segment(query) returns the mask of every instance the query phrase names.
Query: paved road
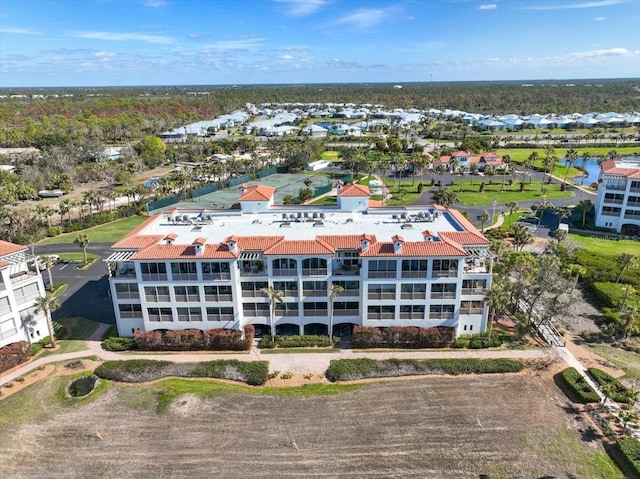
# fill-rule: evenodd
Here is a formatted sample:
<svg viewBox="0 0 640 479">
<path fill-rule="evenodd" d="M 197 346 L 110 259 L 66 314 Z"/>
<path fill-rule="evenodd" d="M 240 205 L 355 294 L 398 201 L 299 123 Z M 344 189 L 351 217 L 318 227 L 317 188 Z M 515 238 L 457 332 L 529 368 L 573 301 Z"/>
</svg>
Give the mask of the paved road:
<svg viewBox="0 0 640 479">
<path fill-rule="evenodd" d="M 53 313 L 53 320 L 60 318 L 79 316 L 102 323 L 115 323 L 112 302 L 108 295 L 109 285 L 106 264 L 101 260 L 109 256 L 111 243 L 90 243 L 87 249 L 89 253 L 100 255 L 100 260 L 95 263 L 87 270 L 79 270 L 74 263 L 58 263 L 52 267 L 53 283 L 66 283 L 70 286 L 60 298 L 61 307 Z M 75 244 L 58 244 L 54 245 L 36 245 L 35 254 L 53 254 L 63 252 L 72 252 L 77 253 L 82 250 Z M 48 282 L 48 275 L 44 271 L 43 279 Z"/>
</svg>

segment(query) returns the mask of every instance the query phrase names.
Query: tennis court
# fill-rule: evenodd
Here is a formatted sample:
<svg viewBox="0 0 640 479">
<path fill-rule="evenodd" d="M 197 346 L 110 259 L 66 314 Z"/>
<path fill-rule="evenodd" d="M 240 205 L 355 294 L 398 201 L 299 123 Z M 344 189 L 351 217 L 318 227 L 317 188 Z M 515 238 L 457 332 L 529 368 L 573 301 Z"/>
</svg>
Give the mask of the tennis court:
<svg viewBox="0 0 640 479">
<path fill-rule="evenodd" d="M 282 204 L 285 196 L 289 195 L 296 197 L 300 189 L 305 187 L 304 180 L 308 178 L 312 180 L 312 184 L 308 187 L 313 190 L 318 187 L 330 184 L 333 180 L 327 176 L 321 175 L 314 175 L 303 173 L 284 174 L 278 173 L 259 179 L 248 181 L 245 183 L 251 186 L 258 185 L 272 186 L 276 188 L 275 199 L 275 204 Z M 230 207 L 237 202 L 240 195 L 238 186 L 227 188 L 192 199 L 180 201 L 179 203 L 155 210 L 150 213 L 156 213 L 164 210 L 176 208 L 218 208 L 222 209 Z"/>
</svg>

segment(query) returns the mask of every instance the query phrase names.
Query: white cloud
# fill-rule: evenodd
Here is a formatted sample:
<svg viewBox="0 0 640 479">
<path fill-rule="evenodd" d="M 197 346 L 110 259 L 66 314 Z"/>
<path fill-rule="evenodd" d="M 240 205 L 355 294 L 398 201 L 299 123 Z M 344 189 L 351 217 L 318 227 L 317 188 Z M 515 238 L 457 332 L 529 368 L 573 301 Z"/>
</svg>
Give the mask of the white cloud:
<svg viewBox="0 0 640 479">
<path fill-rule="evenodd" d="M 568 58 L 589 58 L 612 57 L 625 57 L 638 56 L 637 53 L 632 52 L 625 48 L 613 48 L 609 49 L 598 49 L 589 51 L 577 52 L 570 53 L 565 56 Z"/>
<path fill-rule="evenodd" d="M 536 5 L 523 8 L 526 10 L 552 10 L 575 9 L 594 8 L 611 6 L 626 3 L 630 0 L 596 0 L 580 3 L 561 4 L 549 5 Z"/>
<path fill-rule="evenodd" d="M 340 25 L 351 25 L 357 28 L 362 29 L 370 28 L 382 22 L 392 11 L 388 9 L 362 9 L 344 16 L 336 21 L 335 24 Z"/>
<path fill-rule="evenodd" d="M 280 59 L 290 61 L 288 60 L 293 60 L 293 58 L 292 56 L 288 54 L 283 54 L 285 55 L 281 55 Z"/>
<path fill-rule="evenodd" d="M 602 16 L 597 16 L 599 17 L 594 17 L 593 20 L 597 22 L 601 22 L 606 20 L 606 17 Z"/>
<path fill-rule="evenodd" d="M 34 35 L 41 35 L 42 33 L 37 31 L 30 28 L 0 28 L 0 33 L 11 34 Z"/>
<path fill-rule="evenodd" d="M 279 3 L 284 3 L 288 5 L 289 9 L 288 14 L 296 16 L 304 16 L 312 14 L 323 7 L 330 2 L 327 0 L 274 0 Z"/>
<path fill-rule="evenodd" d="M 88 32 L 73 32 L 72 36 L 76 38 L 81 38 L 102 40 L 111 41 L 139 41 L 147 43 L 162 44 L 169 44 L 174 42 L 174 38 L 163 36 L 132 32 L 126 33 L 90 31 Z"/>
<path fill-rule="evenodd" d="M 206 46 L 207 49 L 214 50 L 247 50 L 254 49 L 267 39 L 266 38 L 250 37 L 248 38 L 243 38 L 239 40 L 233 40 L 221 41 L 215 42 Z"/>
<path fill-rule="evenodd" d="M 493 10 L 498 8 L 498 5 L 494 3 L 490 3 L 492 4 L 484 4 L 479 6 L 478 9 L 479 10 Z"/>
</svg>

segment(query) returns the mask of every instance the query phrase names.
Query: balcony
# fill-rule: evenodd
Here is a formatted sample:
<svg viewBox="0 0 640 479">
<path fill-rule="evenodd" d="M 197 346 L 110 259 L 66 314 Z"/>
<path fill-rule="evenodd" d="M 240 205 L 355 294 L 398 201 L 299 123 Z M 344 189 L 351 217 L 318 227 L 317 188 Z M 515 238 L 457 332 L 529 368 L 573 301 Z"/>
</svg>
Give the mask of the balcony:
<svg viewBox="0 0 640 479">
<path fill-rule="evenodd" d="M 463 295 L 485 295 L 486 293 L 486 289 L 484 288 L 462 288 L 461 293 Z"/>
<path fill-rule="evenodd" d="M 455 292 L 431 292 L 430 294 L 430 298 L 433 299 L 454 299 L 456 294 Z"/>
<path fill-rule="evenodd" d="M 145 281 L 165 281 L 168 279 L 168 275 L 165 273 L 143 273 L 142 276 L 142 280 Z"/>
<path fill-rule="evenodd" d="M 423 320 L 424 318 L 424 312 L 401 312 L 400 315 L 400 319 L 417 320 Z"/>
<path fill-rule="evenodd" d="M 189 302 L 193 303 L 200 302 L 200 298 L 196 296 L 184 295 L 180 295 L 176 294 L 175 297 L 175 301 L 178 302 Z"/>
<path fill-rule="evenodd" d="M 426 278 L 427 274 L 427 271 L 405 271 L 403 270 L 401 274 L 402 279 L 403 278 Z"/>
<path fill-rule="evenodd" d="M 469 315 L 479 315 L 483 314 L 483 308 L 461 308 L 460 310 L 460 314 Z"/>
<path fill-rule="evenodd" d="M 242 297 L 249 298 L 265 298 L 269 295 L 264 291 L 256 290 L 243 290 L 241 294 Z M 231 299 L 231 295 L 228 295 L 230 299 L 229 298 L 229 302 Z M 218 297 L 220 296 L 219 294 Z M 226 295 L 221 295 L 224 296 Z"/>
<path fill-rule="evenodd" d="M 634 193 L 640 193 L 640 187 L 631 187 L 629 190 L 629 192 Z"/>
<path fill-rule="evenodd" d="M 339 297 L 359 297 L 360 295 L 360 290 L 358 289 L 345 289 L 344 291 L 340 293 Z"/>
<path fill-rule="evenodd" d="M 457 270 L 436 270 L 432 271 L 432 278 L 454 277 L 457 277 Z"/>
<path fill-rule="evenodd" d="M 251 310 L 247 311 L 244 311 L 243 314 L 246 317 L 264 317 L 268 318 L 270 313 L 268 312 L 270 311 L 258 311 Z"/>
<path fill-rule="evenodd" d="M 623 200 L 621 199 L 609 199 L 605 198 L 603 202 L 609 204 L 623 204 Z"/>
<path fill-rule="evenodd" d="M 304 312 L 304 316 L 307 317 L 327 317 L 328 315 L 328 310 L 326 309 L 305 309 Z"/>
<path fill-rule="evenodd" d="M 453 319 L 454 317 L 454 313 L 452 312 L 443 312 L 439 313 L 435 312 L 430 312 L 429 315 L 429 319 Z"/>
<path fill-rule="evenodd" d="M 603 216 L 619 217 L 621 213 L 621 211 L 617 212 L 607 211 L 602 211 L 601 214 Z"/>
<path fill-rule="evenodd" d="M 295 310 L 288 310 L 284 311 L 276 310 L 275 312 L 275 316 L 278 317 L 295 317 L 299 316 L 299 312 L 296 308 Z"/>
<path fill-rule="evenodd" d="M 120 318 L 125 319 L 143 319 L 143 315 L 141 311 L 139 312 L 132 312 L 128 311 L 126 312 L 120 312 Z M 150 321 L 152 321 L 151 318 Z"/>
<path fill-rule="evenodd" d="M 231 278 L 230 272 L 223 272 L 219 273 L 202 273 L 202 276 L 203 280 L 211 280 L 215 281 L 220 280 L 230 280 Z"/>
<path fill-rule="evenodd" d="M 326 276 L 327 274 L 327 268 L 303 268 L 302 271 L 302 275 L 305 276 Z"/>
<path fill-rule="evenodd" d="M 396 278 L 396 274 L 397 274 L 395 270 L 391 271 L 369 271 L 368 273 L 368 277 L 371 278 Z"/>
<path fill-rule="evenodd" d="M 140 299 L 139 292 L 120 291 L 122 292 L 116 292 L 116 298 L 119 299 Z"/>
<path fill-rule="evenodd" d="M 217 321 L 222 322 L 233 321 L 235 317 L 231 314 L 221 314 L 219 315 L 208 315 L 206 319 L 208 320 L 206 321 Z"/>
<path fill-rule="evenodd" d="M 358 309 L 345 309 L 343 310 L 335 310 L 334 312 L 334 316 L 342 317 L 347 316 L 359 316 L 360 313 Z"/>
<path fill-rule="evenodd" d="M 395 291 L 394 293 L 388 292 L 384 293 L 368 293 L 368 299 L 371 300 L 395 300 Z"/>
<path fill-rule="evenodd" d="M 464 267 L 463 265 L 463 270 L 465 274 L 473 274 L 490 273 L 490 268 L 489 264 L 484 261 L 478 260 L 480 261 L 475 261 L 465 262 Z"/>
<path fill-rule="evenodd" d="M 135 268 L 132 264 L 131 266 L 123 266 L 115 271 L 115 273 L 112 273 L 111 277 L 123 277 L 134 278 L 136 277 L 136 273 Z"/>
<path fill-rule="evenodd" d="M 263 269 L 255 268 L 241 268 L 240 271 L 240 276 L 266 276 L 267 272 Z"/>
<path fill-rule="evenodd" d="M 395 313 L 369 313 L 367 317 L 368 320 L 394 320 L 395 316 Z"/>
<path fill-rule="evenodd" d="M 205 301 L 210 302 L 229 302 L 233 299 L 231 294 L 220 294 L 218 295 L 205 295 Z"/>
<path fill-rule="evenodd" d="M 345 266 L 341 266 L 341 267 L 333 269 L 333 274 L 335 275 L 346 276 L 359 276 L 360 274 L 360 266 L 350 266 L 352 267 Z"/>
<path fill-rule="evenodd" d="M 627 190 L 626 189 L 626 185 L 606 184 L 605 187 L 606 190 L 623 191 Z M 634 188 L 631 188 L 631 191 L 634 192 Z M 639 191 L 640 191 L 640 189 L 635 189 Z"/>
<path fill-rule="evenodd" d="M 422 300 L 426 299 L 426 294 L 427 293 L 424 292 L 420 293 L 401 293 L 400 299 L 405 300 Z"/>
<path fill-rule="evenodd" d="M 289 269 L 284 268 L 280 268 L 278 269 L 273 269 L 273 276 L 297 276 L 298 272 L 296 268 L 287 268 Z"/>
<path fill-rule="evenodd" d="M 170 296 L 168 295 L 159 295 L 157 296 L 145 296 L 145 300 L 150 303 L 161 302 L 170 302 L 171 300 Z"/>
<path fill-rule="evenodd" d="M 172 273 L 172 277 L 173 281 L 197 281 L 198 277 L 197 273 Z"/>
<path fill-rule="evenodd" d="M 303 290 L 303 296 L 306 297 L 325 297 L 329 294 L 327 290 Z"/>
<path fill-rule="evenodd" d="M 38 276 L 37 272 L 31 271 L 21 271 L 19 272 L 14 274 L 10 276 L 10 281 L 11 279 L 12 284 L 14 284 L 31 279 L 32 279 Z"/>
<path fill-rule="evenodd" d="M 629 219 L 633 220 L 640 221 L 640 214 L 635 215 L 633 214 L 625 213 L 624 216 L 625 219 Z"/>
</svg>

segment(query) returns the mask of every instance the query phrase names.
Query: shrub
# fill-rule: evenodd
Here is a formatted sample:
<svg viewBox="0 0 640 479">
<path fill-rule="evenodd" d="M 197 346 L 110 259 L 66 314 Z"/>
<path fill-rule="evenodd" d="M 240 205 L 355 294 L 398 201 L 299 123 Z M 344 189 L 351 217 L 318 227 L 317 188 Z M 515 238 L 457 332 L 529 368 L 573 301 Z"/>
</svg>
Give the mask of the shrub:
<svg viewBox="0 0 640 479">
<path fill-rule="evenodd" d="M 381 377 L 392 377 L 423 374 L 451 374 L 449 375 L 500 373 L 518 372 L 523 369 L 523 365 L 520 361 L 509 359 L 485 359 L 463 358 L 427 359 L 423 360 L 407 359 L 400 359 L 376 360 L 364 358 L 358 359 L 332 360 L 328 369 L 325 374 L 330 381 L 351 380 Z"/>
<path fill-rule="evenodd" d="M 205 348 L 208 350 L 234 350 L 238 351 L 243 350 L 250 350 L 253 340 L 253 327 L 246 326 L 245 329 L 245 339 L 242 340 L 243 332 L 238 330 L 214 329 L 205 331 L 204 338 Z"/>
<path fill-rule="evenodd" d="M 469 339 L 466 337 L 459 337 L 452 343 L 451 347 L 454 348 L 458 349 L 465 348 L 469 345 Z"/>
<path fill-rule="evenodd" d="M 131 350 L 136 348 L 136 343 L 132 338 L 122 337 L 108 337 L 103 342 L 104 348 L 108 351 L 126 351 Z"/>
<path fill-rule="evenodd" d="M 395 327 L 383 328 L 363 327 L 359 326 L 354 328 L 352 336 L 352 344 L 354 349 L 378 348 L 440 348 L 449 346 L 453 342 L 454 334 L 454 328 L 446 327 L 419 328 L 417 327 Z"/>
<path fill-rule="evenodd" d="M 622 438 L 617 440 L 617 448 L 630 470 L 635 474 L 636 478 L 640 478 L 640 441 L 634 438 Z"/>
<path fill-rule="evenodd" d="M 8 370 L 27 360 L 31 353 L 31 346 L 26 341 L 19 341 L 0 348 L 0 373 Z"/>
<path fill-rule="evenodd" d="M 196 329 L 185 329 L 183 330 L 172 330 L 166 331 L 164 335 L 165 343 L 170 349 L 187 351 L 200 350 L 204 349 L 203 331 Z"/>
<path fill-rule="evenodd" d="M 626 293 L 625 289 L 628 285 L 610 282 L 594 282 L 592 286 L 597 297 L 601 301 L 604 306 L 611 307 L 616 307 L 621 304 Z M 640 296 L 634 293 L 628 296 L 627 300 L 629 304 L 635 304 L 640 307 Z"/>
<path fill-rule="evenodd" d="M 244 332 L 238 330 L 214 329 L 203 331 L 196 329 L 172 330 L 164 332 L 158 331 L 136 331 L 133 336 L 133 340 L 137 349 L 149 351 L 176 351 L 199 350 L 215 350 L 219 351 L 228 350 L 238 351 L 243 350 L 250 350 L 254 336 L 254 326 L 247 325 Z"/>
<path fill-rule="evenodd" d="M 133 335 L 133 341 L 135 342 L 137 349 L 151 351 L 164 349 L 163 339 L 160 331 L 142 331 L 136 330 Z"/>
<path fill-rule="evenodd" d="M 260 347 L 263 349 L 271 349 L 275 348 L 276 344 L 275 340 L 269 335 L 268 335 L 261 337 L 260 343 Z"/>
<path fill-rule="evenodd" d="M 560 376 L 567 387 L 573 394 L 578 402 L 585 403 L 592 403 L 600 401 L 600 397 L 596 392 L 579 373 L 575 368 L 570 367 L 563 370 L 560 374 Z"/>
<path fill-rule="evenodd" d="M 236 360 L 221 360 L 196 363 L 173 363 L 166 361 L 142 360 L 130 360 L 128 361 L 108 361 L 99 366 L 94 372 L 98 377 L 115 381 L 129 382 L 133 383 L 151 381 L 170 376 L 192 378 L 213 378 L 226 379 L 244 382 L 251 385 L 261 385 L 267 381 L 268 373 L 268 362 L 262 361 L 245 362 Z"/>
<path fill-rule="evenodd" d="M 633 391 L 625 387 L 621 382 L 604 371 L 596 368 L 588 368 L 587 372 L 601 388 L 610 386 L 612 392 L 608 395 L 611 399 L 617 402 L 628 403 L 635 403 Z"/>
<path fill-rule="evenodd" d="M 293 335 L 291 336 L 276 336 L 275 343 L 278 347 L 284 348 L 305 347 L 325 347 L 332 346 L 340 341 L 337 337 L 333 343 L 328 336 L 322 335 Z"/>
</svg>

